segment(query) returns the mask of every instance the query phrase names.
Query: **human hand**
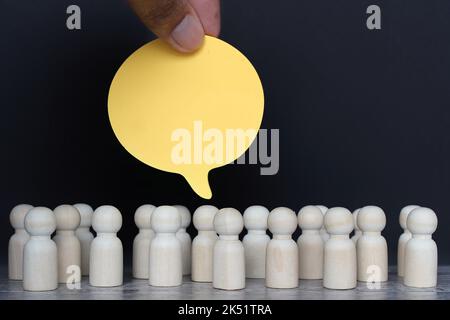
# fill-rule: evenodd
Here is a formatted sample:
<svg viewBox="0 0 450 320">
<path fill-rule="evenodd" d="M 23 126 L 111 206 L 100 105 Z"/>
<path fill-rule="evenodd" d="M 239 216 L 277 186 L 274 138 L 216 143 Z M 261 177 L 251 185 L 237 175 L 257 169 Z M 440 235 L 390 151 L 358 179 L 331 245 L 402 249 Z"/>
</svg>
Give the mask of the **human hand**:
<svg viewBox="0 0 450 320">
<path fill-rule="evenodd" d="M 220 0 L 128 0 L 130 5 L 141 20 L 152 32 L 160 38 L 168 42 L 172 47 L 181 52 L 190 52 L 194 51 L 200 47 L 204 39 L 204 35 L 208 35 L 218 37 L 220 30 Z"/>
</svg>

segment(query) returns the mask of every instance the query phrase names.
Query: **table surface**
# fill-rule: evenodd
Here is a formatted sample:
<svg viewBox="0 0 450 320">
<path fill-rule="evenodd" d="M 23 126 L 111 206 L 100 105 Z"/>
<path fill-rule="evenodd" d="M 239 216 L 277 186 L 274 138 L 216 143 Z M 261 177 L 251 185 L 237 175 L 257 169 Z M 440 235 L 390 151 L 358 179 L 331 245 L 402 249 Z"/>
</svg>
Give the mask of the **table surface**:
<svg viewBox="0 0 450 320">
<path fill-rule="evenodd" d="M 149 300 L 153 299 L 174 300 L 198 300 L 212 300 L 216 299 L 227 300 L 321 300 L 366 300 L 370 299 L 381 300 L 408 300 L 412 299 L 433 300 L 450 299 L 450 266 L 439 266 L 438 283 L 437 288 L 417 289 L 404 286 L 395 273 L 395 268 L 390 268 L 389 281 L 381 284 L 381 289 L 369 289 L 365 283 L 358 282 L 357 288 L 350 290 L 331 290 L 323 288 L 321 280 L 300 280 L 299 288 L 291 289 L 273 289 L 264 287 L 264 279 L 246 279 L 246 289 L 233 291 L 225 291 L 212 288 L 211 283 L 199 283 L 191 282 L 189 277 L 184 277 L 183 285 L 176 287 L 162 288 L 149 286 L 147 280 L 138 280 L 131 277 L 130 269 L 125 271 L 124 286 L 108 288 L 100 288 L 89 286 L 87 277 L 83 277 L 80 289 L 69 289 L 64 285 L 59 285 L 57 290 L 45 292 L 27 292 L 23 290 L 21 281 L 12 281 L 7 279 L 7 271 L 6 267 L 0 268 L 0 300 L 46 299 L 61 300 L 129 300 Z"/>
</svg>

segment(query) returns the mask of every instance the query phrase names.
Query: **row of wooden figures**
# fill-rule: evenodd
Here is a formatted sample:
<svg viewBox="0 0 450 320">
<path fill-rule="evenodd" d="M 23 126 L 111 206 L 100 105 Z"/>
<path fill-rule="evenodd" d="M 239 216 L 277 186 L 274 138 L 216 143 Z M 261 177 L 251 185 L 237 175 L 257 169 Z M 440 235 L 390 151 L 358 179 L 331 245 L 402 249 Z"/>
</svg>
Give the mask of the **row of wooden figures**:
<svg viewBox="0 0 450 320">
<path fill-rule="evenodd" d="M 375 206 L 367 206 L 352 212 L 340 207 L 304 206 L 297 215 L 291 209 L 283 207 L 275 208 L 271 212 L 262 206 L 251 206 L 242 214 L 234 208 L 219 209 L 210 205 L 199 206 L 193 215 L 193 223 L 199 234 L 192 240 L 186 230 L 191 221 L 191 214 L 185 206 L 161 206 L 143 205 L 136 210 L 134 219 L 139 231 L 133 242 L 133 277 L 147 280 L 151 286 L 177 286 L 182 284 L 182 275 L 190 275 L 194 282 L 211 282 L 214 288 L 229 290 L 244 289 L 246 278 L 264 278 L 267 288 L 293 288 L 298 286 L 299 279 L 323 279 L 323 286 L 330 289 L 350 289 L 356 287 L 357 281 L 372 282 L 382 282 L 388 279 L 387 243 L 381 233 L 387 223 L 383 209 Z M 107 287 L 118 286 L 123 283 L 123 250 L 121 241 L 116 234 L 121 229 L 122 217 L 119 210 L 111 206 L 102 206 L 93 211 L 88 204 L 60 205 L 52 211 L 48 208 L 17 205 L 11 212 L 10 219 L 15 231 L 9 242 L 9 279 L 23 280 L 24 290 L 35 291 L 55 290 L 59 283 L 81 282 L 81 275 L 89 275 L 89 282 L 91 286 Z M 437 226 L 437 217 L 431 209 L 417 206 L 407 206 L 400 211 L 400 224 L 404 231 L 398 242 L 398 273 L 405 285 L 415 287 L 434 287 L 437 281 L 437 247 L 431 236 Z M 291 238 L 298 224 L 303 232 L 296 242 Z M 239 236 L 245 226 L 248 231 L 241 243 Z M 272 240 L 266 233 L 267 227 L 273 235 Z M 96 232 L 95 239 L 90 230 L 91 226 Z M 52 241 L 51 236 L 56 228 L 56 233 Z M 350 239 L 349 234 L 354 230 L 354 236 Z"/>
</svg>

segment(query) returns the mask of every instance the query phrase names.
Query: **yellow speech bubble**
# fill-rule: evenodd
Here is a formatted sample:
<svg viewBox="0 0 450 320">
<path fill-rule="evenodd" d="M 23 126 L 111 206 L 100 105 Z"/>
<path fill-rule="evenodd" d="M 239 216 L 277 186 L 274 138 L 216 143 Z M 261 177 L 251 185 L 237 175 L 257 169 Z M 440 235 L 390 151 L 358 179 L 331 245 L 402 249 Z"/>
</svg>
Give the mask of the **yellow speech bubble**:
<svg viewBox="0 0 450 320">
<path fill-rule="evenodd" d="M 255 69 L 245 56 L 232 46 L 221 40 L 207 36 L 202 47 L 193 54 L 178 53 L 161 40 L 155 40 L 141 47 L 126 59 L 117 72 L 111 84 L 108 99 L 109 118 L 114 132 L 120 142 L 131 155 L 148 165 L 158 169 L 183 175 L 195 192 L 202 197 L 209 199 L 212 195 L 208 180 L 208 171 L 232 162 L 244 153 L 254 140 L 260 127 L 264 109 L 264 96 L 261 82 Z"/>
</svg>

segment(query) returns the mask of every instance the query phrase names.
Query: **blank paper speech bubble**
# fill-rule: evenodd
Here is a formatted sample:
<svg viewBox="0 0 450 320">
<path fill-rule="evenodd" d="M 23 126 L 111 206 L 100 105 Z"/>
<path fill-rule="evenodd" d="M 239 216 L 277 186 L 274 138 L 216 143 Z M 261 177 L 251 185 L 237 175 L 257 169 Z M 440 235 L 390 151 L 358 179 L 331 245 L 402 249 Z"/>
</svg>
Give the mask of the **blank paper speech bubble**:
<svg viewBox="0 0 450 320">
<path fill-rule="evenodd" d="M 158 169 L 183 175 L 196 193 L 204 198 L 211 198 L 212 194 L 208 181 L 208 171 L 234 161 L 246 151 L 256 137 L 261 124 L 264 107 L 264 97 L 262 85 L 256 71 L 243 54 L 229 44 L 212 37 L 206 37 L 203 46 L 193 54 L 178 53 L 161 40 L 155 40 L 138 49 L 124 62 L 115 75 L 110 88 L 108 100 L 109 119 L 115 134 L 120 142 L 130 154 L 146 164 Z"/>
</svg>

